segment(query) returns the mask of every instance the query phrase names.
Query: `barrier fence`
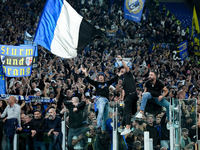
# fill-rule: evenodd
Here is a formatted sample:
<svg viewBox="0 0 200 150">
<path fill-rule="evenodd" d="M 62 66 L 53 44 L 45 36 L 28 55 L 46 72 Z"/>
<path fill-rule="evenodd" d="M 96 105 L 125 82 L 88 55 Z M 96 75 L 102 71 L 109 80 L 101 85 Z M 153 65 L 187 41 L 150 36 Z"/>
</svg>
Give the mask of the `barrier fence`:
<svg viewBox="0 0 200 150">
<path fill-rule="evenodd" d="M 188 130 L 193 133 L 193 139 L 191 139 L 195 144 L 196 145 L 191 145 L 193 144 L 189 143 L 195 150 L 200 150 L 200 145 L 199 147 L 200 141 L 198 140 L 198 136 L 197 115 L 197 99 L 170 99 L 171 104 L 169 110 L 170 108 L 170 123 L 171 121 L 170 128 L 170 150 L 180 150 L 182 146 L 181 144 L 182 136 L 182 129 L 186 128 L 185 123 L 185 118 L 187 119 L 189 118 L 194 124 L 191 129 Z M 118 133 L 117 135 L 118 129 L 117 125 L 118 121 L 118 108 L 116 103 L 114 103 L 112 109 L 112 113 L 116 112 L 116 116 L 114 117 L 113 118 L 113 139 L 112 144 L 113 150 L 117 150 L 119 149 L 118 144 Z M 145 130 L 144 135 L 144 150 L 153 150 L 153 139 L 149 138 L 149 132 Z M 62 122 L 62 131 L 63 135 L 62 144 L 62 148 L 63 150 L 67 150 L 66 143 L 66 138 L 67 140 L 66 133 L 66 112 L 64 115 L 64 119 Z M 13 143 L 14 145 L 14 150 L 19 150 L 19 135 L 15 134 Z"/>
</svg>

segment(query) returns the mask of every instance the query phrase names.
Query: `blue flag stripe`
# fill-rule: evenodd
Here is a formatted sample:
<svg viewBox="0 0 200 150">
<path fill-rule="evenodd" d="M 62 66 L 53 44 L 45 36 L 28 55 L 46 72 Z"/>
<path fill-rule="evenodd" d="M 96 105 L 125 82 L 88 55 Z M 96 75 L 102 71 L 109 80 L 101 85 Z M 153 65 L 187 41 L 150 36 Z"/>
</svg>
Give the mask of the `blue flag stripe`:
<svg viewBox="0 0 200 150">
<path fill-rule="evenodd" d="M 60 15 L 61 10 L 63 5 L 63 1 L 61 0 L 49 0 L 47 1 L 42 14 L 37 28 L 35 37 L 34 42 L 39 44 L 46 48 L 46 49 L 51 50 L 51 44 L 54 37 L 54 33 L 57 23 L 57 21 Z"/>
</svg>

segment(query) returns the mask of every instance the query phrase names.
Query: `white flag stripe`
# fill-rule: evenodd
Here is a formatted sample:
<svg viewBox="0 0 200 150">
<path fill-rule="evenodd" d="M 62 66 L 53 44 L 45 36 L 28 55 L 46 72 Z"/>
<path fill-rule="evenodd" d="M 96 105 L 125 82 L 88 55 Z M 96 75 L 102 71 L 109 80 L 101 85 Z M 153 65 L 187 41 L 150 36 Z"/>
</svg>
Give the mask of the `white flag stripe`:
<svg viewBox="0 0 200 150">
<path fill-rule="evenodd" d="M 77 53 L 77 50 L 74 49 L 78 46 L 79 32 L 80 24 L 83 18 L 79 14 L 78 16 L 77 12 L 65 1 L 64 0 L 60 15 L 58 19 L 56 27 L 54 32 L 54 36 L 53 40 L 51 44 L 51 52 L 61 57 L 68 58 L 72 58 L 76 57 Z"/>
</svg>

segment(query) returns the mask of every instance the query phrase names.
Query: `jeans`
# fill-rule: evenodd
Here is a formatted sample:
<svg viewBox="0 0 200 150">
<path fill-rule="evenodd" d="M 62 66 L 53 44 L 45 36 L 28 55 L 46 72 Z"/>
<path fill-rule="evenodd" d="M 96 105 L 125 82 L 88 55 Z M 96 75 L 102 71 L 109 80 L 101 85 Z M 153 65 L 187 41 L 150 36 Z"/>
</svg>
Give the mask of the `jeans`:
<svg viewBox="0 0 200 150">
<path fill-rule="evenodd" d="M 141 103 L 140 110 L 144 111 L 144 109 L 146 105 L 148 99 L 152 100 L 150 101 L 161 106 L 165 107 L 166 109 L 166 113 L 168 121 L 169 121 L 169 109 L 170 103 L 164 98 L 162 98 L 159 102 L 158 97 L 152 97 L 151 93 L 147 92 L 145 94 L 144 92 Z"/>
<path fill-rule="evenodd" d="M 46 150 L 45 143 L 42 141 L 33 140 L 34 146 L 34 150 L 40 150 L 38 149 L 45 150 Z"/>
<path fill-rule="evenodd" d="M 73 149 L 72 140 L 73 136 L 78 136 L 82 133 L 80 132 L 85 128 L 83 127 L 79 128 L 77 128 L 73 129 L 75 128 L 70 128 L 68 134 L 68 146 L 69 150 L 72 149 Z M 80 140 L 81 146 L 84 146 L 84 141 L 82 140 L 84 139 Z"/>
<path fill-rule="evenodd" d="M 98 111 L 97 122 L 97 127 L 101 127 L 102 124 L 102 130 L 105 131 L 106 129 L 106 121 L 108 120 L 109 116 L 109 106 L 108 99 L 104 97 L 100 97 L 97 101 L 97 103 L 96 101 Z M 102 117 L 103 119 L 103 125 L 102 122 Z"/>
</svg>

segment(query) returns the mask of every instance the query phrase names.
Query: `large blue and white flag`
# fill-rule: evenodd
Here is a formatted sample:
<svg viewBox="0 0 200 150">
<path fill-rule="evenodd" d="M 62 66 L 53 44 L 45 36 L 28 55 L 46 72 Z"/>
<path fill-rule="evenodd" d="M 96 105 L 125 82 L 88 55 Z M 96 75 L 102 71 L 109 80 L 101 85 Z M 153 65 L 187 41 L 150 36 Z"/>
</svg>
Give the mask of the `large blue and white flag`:
<svg viewBox="0 0 200 150">
<path fill-rule="evenodd" d="M 43 10 L 36 32 L 34 42 L 44 47 L 49 50 L 54 54 L 61 57 L 66 58 L 73 58 L 77 56 L 77 52 L 84 50 L 85 47 L 93 38 L 104 33 L 100 30 L 98 30 L 88 22 L 71 7 L 69 3 L 65 0 L 47 0 L 46 4 Z"/>
<path fill-rule="evenodd" d="M 142 14 L 145 1 L 146 0 L 125 0 L 124 5 L 124 18 L 135 22 L 140 22 L 141 20 L 141 18 Z"/>
</svg>

